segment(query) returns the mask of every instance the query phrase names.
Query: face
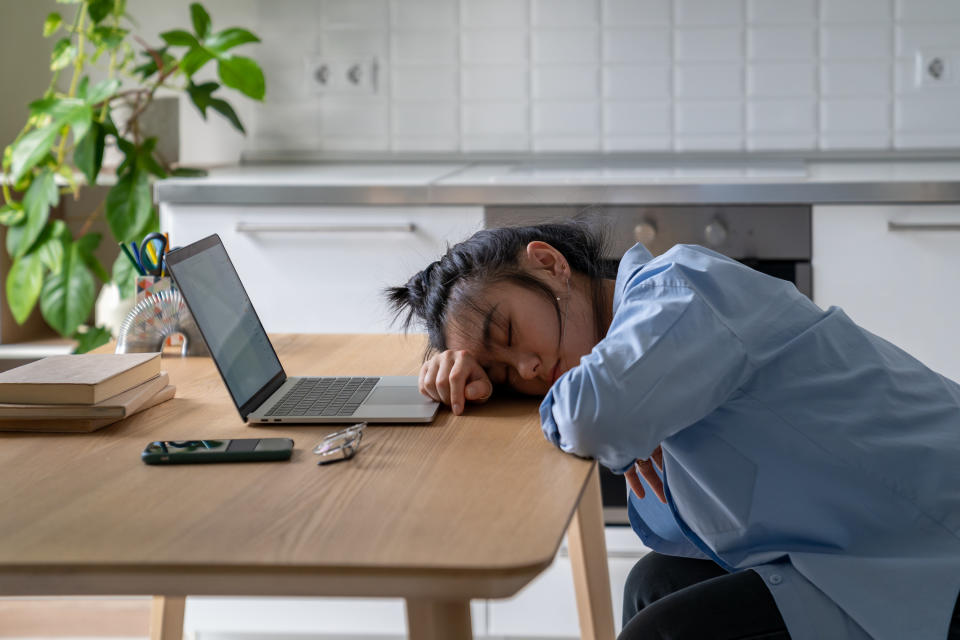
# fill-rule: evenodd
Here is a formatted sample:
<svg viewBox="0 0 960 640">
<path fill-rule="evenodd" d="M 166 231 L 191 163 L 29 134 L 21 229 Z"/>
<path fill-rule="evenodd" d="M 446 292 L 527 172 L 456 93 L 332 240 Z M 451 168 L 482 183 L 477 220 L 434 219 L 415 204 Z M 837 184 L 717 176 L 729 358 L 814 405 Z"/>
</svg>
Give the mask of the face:
<svg viewBox="0 0 960 640">
<path fill-rule="evenodd" d="M 557 316 L 556 306 L 541 292 L 510 282 L 503 282 L 486 287 L 474 301 L 480 312 L 470 309 L 459 316 L 454 312 L 445 332 L 448 349 L 465 349 L 473 354 L 495 385 L 507 385 L 523 393 L 544 395 L 560 375 L 578 364 L 582 356 L 590 352 L 595 343 L 594 315 L 588 279 L 571 273 L 563 262 L 563 267 L 553 272 L 535 264 L 527 271 L 548 285 L 559 298 L 560 322 Z"/>
</svg>

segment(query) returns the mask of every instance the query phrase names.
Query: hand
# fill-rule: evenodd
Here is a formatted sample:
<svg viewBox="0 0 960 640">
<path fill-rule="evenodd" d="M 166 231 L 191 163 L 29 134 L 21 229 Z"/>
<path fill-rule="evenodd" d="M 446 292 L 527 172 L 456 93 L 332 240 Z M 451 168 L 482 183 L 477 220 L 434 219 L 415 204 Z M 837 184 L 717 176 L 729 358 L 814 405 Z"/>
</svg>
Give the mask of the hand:
<svg viewBox="0 0 960 640">
<path fill-rule="evenodd" d="M 463 350 L 448 350 L 433 356 L 422 365 L 419 376 L 419 388 L 420 392 L 437 401 L 450 405 L 454 414 L 459 415 L 463 413 L 465 401 L 482 402 L 488 399 L 492 393 L 493 387 L 489 377 L 470 352 Z"/>
<path fill-rule="evenodd" d="M 653 452 L 650 459 L 640 459 L 636 460 L 633 467 L 625 473 L 628 484 L 638 498 L 642 499 L 645 495 L 645 491 L 637 473 L 642 476 L 656 496 L 661 502 L 666 503 L 665 495 L 661 479 L 653 467 L 654 463 L 662 472 L 663 468 L 663 460 L 661 447 L 659 445 Z"/>
</svg>

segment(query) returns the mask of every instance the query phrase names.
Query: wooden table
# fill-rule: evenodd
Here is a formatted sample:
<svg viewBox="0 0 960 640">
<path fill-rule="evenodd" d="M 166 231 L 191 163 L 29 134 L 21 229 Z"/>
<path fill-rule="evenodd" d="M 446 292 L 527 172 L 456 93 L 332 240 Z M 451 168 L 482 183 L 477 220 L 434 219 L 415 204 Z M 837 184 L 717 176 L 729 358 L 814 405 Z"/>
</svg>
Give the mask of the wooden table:
<svg viewBox="0 0 960 640">
<path fill-rule="evenodd" d="M 404 597 L 410 638 L 453 640 L 471 637 L 469 599 L 511 597 L 552 563 L 564 532 L 568 533 L 583 638 L 611 639 L 614 633 L 596 464 L 558 452 L 541 434 L 535 399 L 502 398 L 456 417 L 443 407 L 432 425 L 368 427 L 359 454 L 349 462 L 319 467 L 310 449 L 335 426 L 249 427 L 242 423 L 210 359 L 164 357 L 163 364 L 177 388 L 177 398 L 89 435 L 0 433 L 0 595 L 154 595 L 152 638 L 181 638 L 186 595 Z M 416 374 L 423 347 L 419 336 L 277 335 L 272 340 L 289 375 Z M 150 467 L 138 461 L 140 452 L 148 441 L 270 436 L 293 437 L 296 447 L 291 462 Z"/>
</svg>

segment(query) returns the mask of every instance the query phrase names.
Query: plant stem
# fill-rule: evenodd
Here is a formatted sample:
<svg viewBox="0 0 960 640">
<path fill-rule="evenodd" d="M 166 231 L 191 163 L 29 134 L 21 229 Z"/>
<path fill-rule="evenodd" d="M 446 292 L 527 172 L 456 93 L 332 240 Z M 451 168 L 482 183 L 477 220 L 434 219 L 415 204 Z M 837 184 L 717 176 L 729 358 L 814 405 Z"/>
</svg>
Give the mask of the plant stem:
<svg viewBox="0 0 960 640">
<path fill-rule="evenodd" d="M 77 35 L 77 51 L 74 63 L 74 68 L 68 93 L 69 98 L 75 97 L 76 91 L 80 76 L 83 70 L 83 52 L 85 43 L 84 39 L 83 24 L 88 2 L 84 0 L 78 8 L 78 15 L 75 22 L 75 28 Z M 57 163 L 58 167 L 63 164 L 66 150 L 66 144 L 67 136 L 65 127 L 61 134 L 61 138 L 57 154 Z"/>
</svg>

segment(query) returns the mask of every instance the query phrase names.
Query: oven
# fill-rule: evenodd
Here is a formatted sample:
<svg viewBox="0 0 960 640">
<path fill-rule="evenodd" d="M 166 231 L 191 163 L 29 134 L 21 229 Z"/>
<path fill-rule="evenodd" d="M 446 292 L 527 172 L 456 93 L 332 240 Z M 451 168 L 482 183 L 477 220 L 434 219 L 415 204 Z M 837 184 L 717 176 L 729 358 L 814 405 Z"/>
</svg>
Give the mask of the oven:
<svg viewBox="0 0 960 640">
<path fill-rule="evenodd" d="M 804 294 L 812 298 L 811 245 L 811 207 L 803 205 L 703 205 L 689 206 L 570 205 L 566 206 L 492 206 L 485 209 L 486 228 L 533 224 L 578 217 L 603 226 L 608 236 L 608 258 L 613 269 L 625 251 L 640 241 L 656 256 L 677 244 L 698 244 L 722 253 L 764 273 L 790 281 Z M 600 473 L 605 523 L 619 525 L 628 524 L 625 481 L 601 466 Z"/>
</svg>

